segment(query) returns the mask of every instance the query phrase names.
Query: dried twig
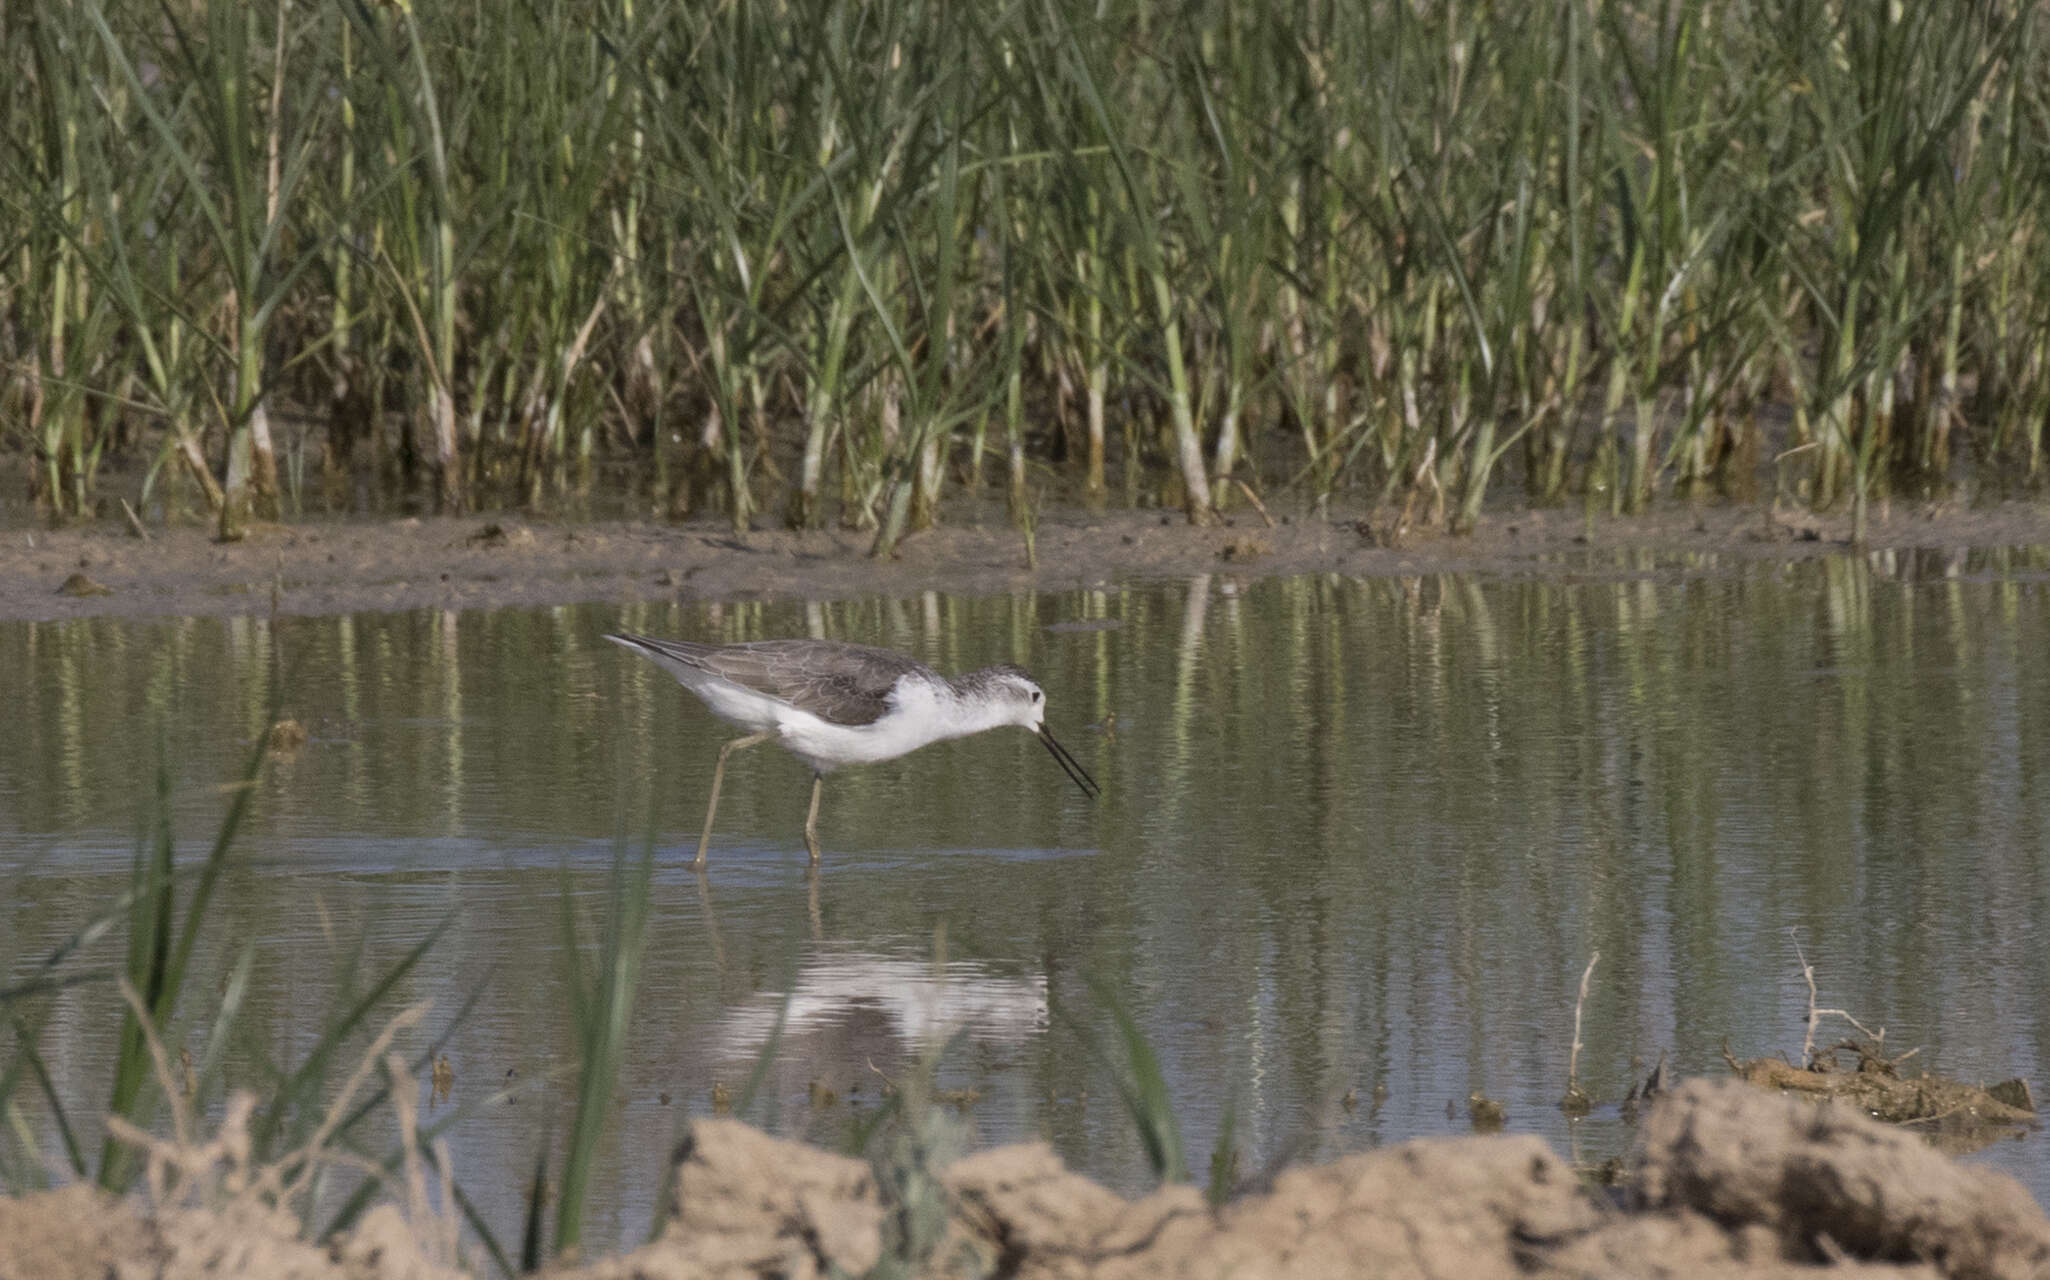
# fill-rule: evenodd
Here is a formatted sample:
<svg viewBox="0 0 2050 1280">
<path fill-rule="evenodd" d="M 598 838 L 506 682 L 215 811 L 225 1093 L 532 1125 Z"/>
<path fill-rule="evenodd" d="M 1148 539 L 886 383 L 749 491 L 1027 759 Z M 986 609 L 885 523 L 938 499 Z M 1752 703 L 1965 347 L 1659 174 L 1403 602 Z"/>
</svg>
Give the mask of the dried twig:
<svg viewBox="0 0 2050 1280">
<path fill-rule="evenodd" d="M 126 975 L 117 977 L 117 990 L 130 1009 L 143 1036 L 157 1080 L 171 1110 L 174 1139 L 168 1143 L 157 1139 L 119 1115 L 108 1116 L 107 1129 L 116 1139 L 142 1150 L 145 1158 L 145 1176 L 154 1203 L 165 1204 L 173 1186 L 191 1187 L 195 1176 L 213 1165 L 218 1158 L 228 1158 L 233 1166 L 235 1145 L 229 1138 L 231 1125 L 224 1124 L 217 1141 L 201 1149 L 191 1143 L 192 1117 L 188 1101 L 175 1080 L 167 1053 L 149 1010 Z M 241 1127 L 241 1156 L 247 1161 L 246 1126 Z"/>
<path fill-rule="evenodd" d="M 1809 995 L 1802 1055 L 1803 1067 L 1812 1065 L 1815 1031 L 1818 1017 L 1817 1002 L 1817 992 L 1813 968 L 1806 959 L 1797 937 L 1790 928 L 1789 933 L 1793 941 Z"/>
<path fill-rule="evenodd" d="M 1424 482 L 1428 478 L 1435 488 L 1437 484 L 1434 467 L 1437 443 L 1435 437 L 1427 441 L 1424 453 L 1413 473 L 1400 513 L 1389 527 L 1383 543 L 1390 547 L 1398 546 L 1411 527 L 1413 512 Z M 1439 490 L 1438 506 L 1442 508 L 1442 489 Z"/>
<path fill-rule="evenodd" d="M 1589 993 L 1591 976 L 1599 960 L 1600 951 L 1594 950 L 1591 955 L 1580 982 L 1575 1006 L 1573 1038 L 1569 1058 L 1569 1085 L 1577 1086 L 1577 1058 L 1583 1046 L 1582 1029 L 1584 1009 Z"/>
<path fill-rule="evenodd" d="M 417 1119 L 417 1085 L 399 1054 L 387 1052 L 397 1033 L 420 1022 L 429 1005 L 424 1001 L 399 1013 L 378 1036 L 308 1142 L 270 1165 L 255 1168 L 250 1128 L 259 1103 L 254 1094 L 239 1090 L 232 1094 L 211 1140 L 196 1142 L 191 1107 L 172 1079 L 170 1058 L 140 997 L 125 978 L 118 980 L 122 997 L 136 1013 L 155 1071 L 171 1110 L 172 1138 L 160 1138 L 116 1114 L 105 1120 L 110 1136 L 142 1152 L 151 1202 L 161 1209 L 183 1204 L 214 1206 L 232 1214 L 250 1209 L 294 1211 L 292 1202 L 304 1194 L 319 1167 L 344 1167 L 383 1182 L 390 1176 L 378 1161 L 326 1145 L 372 1070 L 381 1062 L 390 1078 L 404 1152 L 403 1192 L 407 1217 L 427 1249 L 438 1249 L 441 1262 L 452 1262 L 458 1257 L 459 1223 L 453 1212 L 452 1162 L 445 1142 L 437 1140 L 433 1149 L 440 1178 L 440 1212 L 428 1198 Z"/>
<path fill-rule="evenodd" d="M 1583 1046 L 1582 1031 L 1584 1008 L 1588 997 L 1592 974 L 1599 960 L 1599 950 L 1594 950 L 1581 978 L 1575 1007 L 1573 1036 L 1569 1056 L 1568 1086 L 1560 1106 L 1571 1115 L 1584 1115 L 1591 1107 L 1591 1100 L 1578 1081 L 1577 1072 L 1578 1056 Z"/>
<path fill-rule="evenodd" d="M 432 1001 L 421 1001 L 401 1011 L 391 1019 L 375 1039 L 354 1071 L 344 1084 L 314 1133 L 300 1149 L 262 1171 L 260 1181 L 273 1191 L 278 1202 L 287 1204 L 309 1188 L 321 1162 L 350 1164 L 354 1162 L 344 1153 L 327 1151 L 327 1141 L 348 1112 L 356 1095 L 399 1033 L 416 1025 L 424 1018 Z M 283 1180 L 282 1171 L 299 1165 L 299 1173 L 288 1184 Z M 368 1161 L 372 1176 L 383 1177 L 382 1167 Z"/>
<path fill-rule="evenodd" d="M 1276 523 L 1255 491 L 1242 479 L 1238 479 L 1234 482 L 1252 504 L 1269 529 L 1276 527 Z"/>
<path fill-rule="evenodd" d="M 1434 437 L 1428 445 L 1424 456 L 1417 469 L 1415 484 L 1420 488 L 1424 479 L 1429 481 L 1433 496 L 1429 523 L 1435 527 L 1443 524 L 1446 495 L 1435 469 L 1436 440 Z"/>
<path fill-rule="evenodd" d="M 1883 1049 L 1885 1031 L 1883 1027 L 1875 1031 L 1867 1027 L 1845 1010 L 1834 1008 L 1817 1008 L 1817 990 L 1813 967 L 1807 960 L 1794 931 L 1790 929 L 1789 934 L 1793 941 L 1809 995 L 1802 1058 L 1804 1068 L 1814 1070 L 1814 1044 L 1816 1027 L 1821 1016 L 1837 1016 L 1872 1041 L 1875 1047 Z"/>
<path fill-rule="evenodd" d="M 125 498 L 120 498 L 119 503 L 132 533 L 139 539 L 145 541 L 150 541 L 150 534 L 135 510 Z"/>
<path fill-rule="evenodd" d="M 418 1125 L 418 1086 L 401 1053 L 389 1052 L 384 1055 L 384 1066 L 391 1085 L 391 1097 L 398 1116 L 403 1162 L 407 1220 L 435 1262 L 452 1266 L 457 1258 L 457 1220 L 453 1212 L 452 1164 L 445 1142 L 437 1138 L 434 1149 L 443 1212 L 438 1214 L 429 1200 Z"/>
<path fill-rule="evenodd" d="M 429 1213 L 425 1174 L 421 1158 L 417 1116 L 417 1083 L 405 1063 L 403 1056 L 395 1052 L 384 1054 L 384 1067 L 391 1084 L 391 1097 L 398 1117 L 408 1221 L 424 1224 Z"/>
</svg>

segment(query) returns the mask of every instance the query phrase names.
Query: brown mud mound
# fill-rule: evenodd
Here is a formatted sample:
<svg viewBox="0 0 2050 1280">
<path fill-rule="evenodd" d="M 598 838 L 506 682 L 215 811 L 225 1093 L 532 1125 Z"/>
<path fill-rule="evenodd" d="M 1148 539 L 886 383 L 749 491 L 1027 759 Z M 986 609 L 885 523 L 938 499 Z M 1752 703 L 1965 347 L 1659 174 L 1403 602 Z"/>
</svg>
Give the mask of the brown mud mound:
<svg viewBox="0 0 2050 1280">
<path fill-rule="evenodd" d="M 94 1187 L 80 1185 L 17 1200 L 0 1198 L 0 1280 L 212 1280 L 227 1277 L 273 1280 L 463 1280 L 464 1273 L 431 1263 L 422 1240 L 394 1205 L 375 1207 L 348 1238 L 320 1247 L 298 1239 L 296 1219 L 242 1200 L 221 1209 L 182 1208 L 145 1215 L 135 1212 Z"/>
<path fill-rule="evenodd" d="M 1045 1146 L 1008 1147 L 959 1161 L 944 1174 L 953 1214 L 949 1234 L 913 1273 L 1061 1280 L 1070 1277 L 1496 1277 L 1791 1276 L 1829 1267 L 1835 1274 L 2007 1278 L 2050 1276 L 2050 1222 L 2020 1186 L 1999 1173 L 1959 1166 L 1915 1137 L 1843 1108 L 1763 1095 L 1739 1083 L 1695 1081 L 1661 1098 L 1648 1115 L 1641 1151 L 1620 1200 L 1591 1195 L 1557 1155 L 1535 1137 L 1422 1140 L 1280 1175 L 1270 1189 L 1212 1211 L 1193 1187 L 1172 1187 L 1131 1202 L 1064 1168 Z M 590 1280 L 862 1274 L 884 1258 L 889 1212 L 866 1165 L 771 1139 L 730 1121 L 697 1124 L 681 1170 L 678 1215 L 661 1241 L 630 1255 L 567 1274 Z"/>
<path fill-rule="evenodd" d="M 1879 1124 L 1851 1106 L 1763 1096 L 1740 1084 L 1695 1081 L 1683 1087 L 1670 1105 L 1657 1105 L 1646 1118 L 1632 1194 L 1648 1210 L 1676 1207 L 1705 1214 L 1720 1223 L 1768 1230 L 1786 1254 L 1817 1253 L 1892 1262 L 1932 1263 L 1942 1275 L 1961 1278 L 2050 1277 L 2050 1222 L 2024 1189 L 2004 1174 L 1956 1163 L 1908 1131 Z"/>
<path fill-rule="evenodd" d="M 1639 1151 L 1620 1195 L 1591 1193 L 1541 1140 L 1526 1136 L 1424 1140 L 1281 1174 L 1269 1188 L 1214 1210 L 1189 1186 L 1129 1201 L 1064 1168 L 1046 1146 L 1004 1147 L 959 1161 L 943 1172 L 949 1220 L 922 1257 L 901 1256 L 899 1218 L 869 1164 L 775 1139 L 728 1120 L 698 1121 L 682 1154 L 675 1215 L 657 1242 L 623 1257 L 550 1272 L 561 1280 L 739 1280 L 885 1274 L 1071 1278 L 1266 1277 L 1790 1277 L 1810 1274 L 2003 1280 L 2050 1276 L 2050 1220 L 2019 1185 L 1999 1173 L 1957 1165 L 1910 1133 L 1884 1126 L 1848 1107 L 1764 1094 L 1737 1081 L 1693 1081 L 1659 1098 L 1646 1117 Z M 202 1276 L 443 1277 L 389 1205 L 347 1240 L 320 1249 L 294 1240 L 289 1219 L 179 1212 L 152 1218 L 117 1210 L 94 1192 L 76 1188 L 0 1204 L 0 1277 Z"/>
</svg>

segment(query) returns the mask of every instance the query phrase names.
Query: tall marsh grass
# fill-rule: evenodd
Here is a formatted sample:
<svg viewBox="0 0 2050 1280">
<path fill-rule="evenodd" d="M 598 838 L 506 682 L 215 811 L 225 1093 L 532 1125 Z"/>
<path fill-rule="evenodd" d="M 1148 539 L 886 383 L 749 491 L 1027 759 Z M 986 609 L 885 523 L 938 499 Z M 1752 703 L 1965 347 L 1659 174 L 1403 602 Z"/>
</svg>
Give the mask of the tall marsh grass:
<svg viewBox="0 0 2050 1280">
<path fill-rule="evenodd" d="M 1996 0 L 1854 5 L 1835 0 L 1541 0 L 1537 3 L 932 3 L 443 3 L 65 0 L 0 13 L 0 130 L 0 448 L 32 456 L 35 498 L 59 517 L 92 510 L 110 454 L 143 458 L 139 494 L 212 510 L 230 538 L 253 513 L 418 501 L 451 510 L 597 487 L 648 511 L 871 528 L 878 553 L 931 520 L 946 489 L 991 484 L 1022 496 L 1030 468 L 1051 469 L 1083 494 L 1168 503 L 1205 522 L 1242 481 L 1319 501 L 1423 487 L 1464 527 L 1506 486 L 1550 504 L 1575 491 L 1629 512 L 1670 493 L 1743 492 L 1779 456 L 1801 500 L 1862 515 L 1874 496 L 1940 487 L 1965 464 L 2002 489 L 2041 481 L 2050 367 L 2050 38 L 2035 7 Z"/>
</svg>

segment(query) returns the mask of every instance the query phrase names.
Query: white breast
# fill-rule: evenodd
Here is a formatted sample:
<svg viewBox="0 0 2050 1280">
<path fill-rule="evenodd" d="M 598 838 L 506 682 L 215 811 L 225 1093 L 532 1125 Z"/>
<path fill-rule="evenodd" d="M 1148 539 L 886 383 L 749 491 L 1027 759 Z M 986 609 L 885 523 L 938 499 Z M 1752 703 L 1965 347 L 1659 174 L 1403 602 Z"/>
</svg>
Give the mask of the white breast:
<svg viewBox="0 0 2050 1280">
<path fill-rule="evenodd" d="M 978 732 L 1005 721 L 992 718 L 988 706 L 964 705 L 950 690 L 921 680 L 906 678 L 892 692 L 887 713 L 876 721 L 864 726 L 838 726 L 806 712 L 778 705 L 777 725 L 782 745 L 822 773 L 843 765 L 868 763 L 895 758 L 934 742 Z"/>
</svg>

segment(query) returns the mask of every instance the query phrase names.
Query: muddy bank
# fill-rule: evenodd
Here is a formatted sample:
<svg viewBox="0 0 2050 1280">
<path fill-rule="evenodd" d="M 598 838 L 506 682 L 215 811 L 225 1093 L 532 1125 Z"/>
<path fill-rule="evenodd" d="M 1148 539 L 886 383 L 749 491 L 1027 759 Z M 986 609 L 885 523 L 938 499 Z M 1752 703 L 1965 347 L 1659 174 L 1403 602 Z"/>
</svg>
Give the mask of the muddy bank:
<svg viewBox="0 0 2050 1280">
<path fill-rule="evenodd" d="M 1594 1192 L 1542 1140 L 1527 1136 L 1424 1140 L 1284 1173 L 1214 1209 L 1186 1185 L 1129 1201 L 1064 1168 L 1044 1145 L 1005 1147 L 959 1160 L 941 1174 L 945 1220 L 911 1233 L 869 1164 L 771 1138 L 732 1121 L 699 1120 L 680 1154 L 676 1214 L 656 1242 L 625 1256 L 550 1272 L 567 1280 L 914 1274 L 1061 1280 L 1070 1277 L 1501 1277 L 1791 1277 L 1823 1268 L 1845 1275 L 2003 1280 L 2050 1275 L 2050 1221 L 2020 1186 L 2002 1174 L 1957 1164 L 1908 1133 L 1878 1124 L 1851 1108 L 1773 1095 L 1728 1080 L 1688 1082 L 1650 1107 L 1624 1184 Z M 0 1280 L 145 1275 L 168 1277 L 289 1276 L 427 1280 L 460 1274 L 450 1224 L 425 1210 L 383 1205 L 348 1238 L 318 1246 L 293 1239 L 292 1221 L 223 1191 L 215 1204 L 143 1215 L 76 1188 L 0 1203 Z"/>
<path fill-rule="evenodd" d="M 1818 1055 L 1810 1067 L 1799 1067 L 1774 1056 L 1740 1062 L 1726 1052 L 1726 1060 L 1735 1076 L 1756 1087 L 1826 1099 L 1892 1124 L 1913 1125 L 1934 1145 L 1953 1154 L 1966 1154 L 2038 1123 L 2038 1113 L 2029 1081 L 2016 1077 L 1985 1088 L 1933 1074 L 1902 1075 L 1897 1059 L 1889 1059 L 1868 1043 L 1847 1041 Z"/>
<path fill-rule="evenodd" d="M 219 544 L 200 528 L 157 528 L 140 537 L 125 524 L 106 522 L 59 530 L 15 528 L 0 534 L 0 620 L 266 613 L 309 615 L 434 607 L 463 609 L 645 599 L 724 600 L 1054 590 L 1214 571 L 1241 577 L 1318 572 L 1368 576 L 1474 571 L 1496 574 L 1612 575 L 1620 570 L 1603 552 L 1642 550 L 1687 557 L 1647 572 L 1698 573 L 1750 562 L 1808 559 L 1848 549 L 1849 520 L 1730 506 L 1674 506 L 1634 518 L 1589 522 L 1577 511 L 1523 511 L 1491 518 L 1471 537 L 1416 530 L 1395 537 L 1388 520 L 1359 513 L 1324 519 L 1236 509 L 1220 527 L 1198 530 L 1160 512 L 1048 513 L 1037 530 L 1034 560 L 1000 509 L 955 511 L 944 526 L 909 537 L 893 561 L 871 560 L 867 535 L 841 530 L 736 534 L 722 525 L 609 522 L 562 524 L 502 516 L 258 527 L 243 543 Z M 2007 502 L 1983 508 L 1897 507 L 1872 523 L 1866 546 L 1912 576 L 1971 572 L 1969 549 L 2050 545 L 2050 506 Z"/>
</svg>

